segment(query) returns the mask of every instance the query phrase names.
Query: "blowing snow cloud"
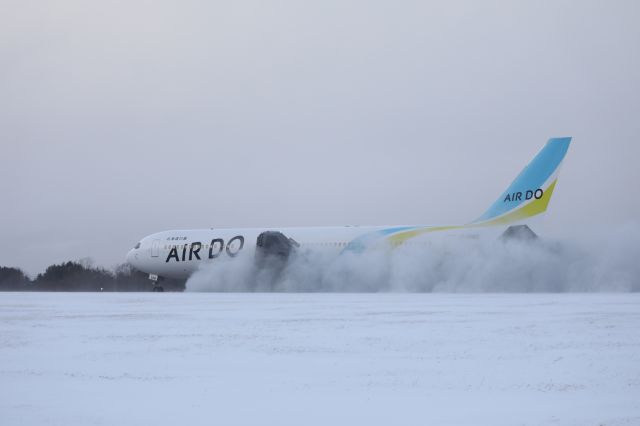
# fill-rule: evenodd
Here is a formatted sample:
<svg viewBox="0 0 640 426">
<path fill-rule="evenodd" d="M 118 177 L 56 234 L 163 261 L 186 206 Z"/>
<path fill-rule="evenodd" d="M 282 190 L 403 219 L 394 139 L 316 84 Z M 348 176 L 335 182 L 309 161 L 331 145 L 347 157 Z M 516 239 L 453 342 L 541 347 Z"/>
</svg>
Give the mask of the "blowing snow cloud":
<svg viewBox="0 0 640 426">
<path fill-rule="evenodd" d="M 187 291 L 235 292 L 253 291 L 298 292 L 565 292 L 640 291 L 640 225 L 630 224 L 602 234 L 569 240 L 505 241 L 493 239 L 457 239 L 437 241 L 421 246 L 402 246 L 392 250 L 372 250 L 361 253 L 344 253 L 338 256 L 325 250 L 303 249 L 294 254 L 284 268 L 255 268 L 252 256 L 205 265 L 187 281 Z"/>
</svg>

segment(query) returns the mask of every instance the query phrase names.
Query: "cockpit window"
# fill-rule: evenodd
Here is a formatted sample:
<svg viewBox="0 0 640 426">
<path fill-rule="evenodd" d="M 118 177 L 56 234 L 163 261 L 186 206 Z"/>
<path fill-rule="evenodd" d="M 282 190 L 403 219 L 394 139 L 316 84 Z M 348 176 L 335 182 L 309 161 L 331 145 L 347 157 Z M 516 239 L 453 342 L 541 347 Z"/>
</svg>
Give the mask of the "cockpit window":
<svg viewBox="0 0 640 426">
<path fill-rule="evenodd" d="M 134 249 L 139 249 L 141 245 L 141 242 L 139 242 L 135 245 Z"/>
</svg>

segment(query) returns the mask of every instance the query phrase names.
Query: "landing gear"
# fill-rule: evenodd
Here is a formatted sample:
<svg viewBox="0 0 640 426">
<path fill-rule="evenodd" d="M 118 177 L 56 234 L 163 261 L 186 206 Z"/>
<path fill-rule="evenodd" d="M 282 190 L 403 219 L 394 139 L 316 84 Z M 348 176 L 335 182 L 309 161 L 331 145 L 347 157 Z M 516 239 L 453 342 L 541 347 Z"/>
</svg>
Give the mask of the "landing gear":
<svg viewBox="0 0 640 426">
<path fill-rule="evenodd" d="M 160 285 L 160 280 L 161 282 L 162 278 L 155 274 L 149 274 L 149 279 L 153 286 L 152 292 L 164 292 L 164 288 Z"/>
</svg>

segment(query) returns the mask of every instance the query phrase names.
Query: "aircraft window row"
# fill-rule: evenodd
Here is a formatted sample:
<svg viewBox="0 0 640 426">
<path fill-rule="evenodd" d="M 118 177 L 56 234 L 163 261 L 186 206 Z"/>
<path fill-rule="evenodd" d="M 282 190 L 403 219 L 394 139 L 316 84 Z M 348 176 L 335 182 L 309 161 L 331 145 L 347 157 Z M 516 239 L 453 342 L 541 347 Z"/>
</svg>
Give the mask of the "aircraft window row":
<svg viewBox="0 0 640 426">
<path fill-rule="evenodd" d="M 344 242 L 329 242 L 319 243 L 313 242 L 315 243 L 302 243 L 303 246 L 334 246 L 341 247 L 354 246 L 355 244 L 348 243 Z M 395 241 L 390 243 L 390 244 L 394 246 L 407 245 L 415 246 L 416 245 L 428 245 L 428 242 L 424 241 L 419 242 L 417 241 L 407 241 L 401 242 Z"/>
<path fill-rule="evenodd" d="M 343 242 L 314 242 L 312 243 L 302 243 L 303 246 L 325 246 L 344 247 L 350 244 Z"/>
<path fill-rule="evenodd" d="M 345 247 L 349 245 L 349 243 L 343 242 L 324 242 L 322 243 L 302 243 L 303 246 L 313 246 L 334 247 Z M 183 244 L 185 245 L 179 244 L 181 245 L 164 245 L 163 249 L 168 250 L 175 248 L 180 249 L 189 248 L 190 244 Z M 202 244 L 201 246 L 202 250 L 211 248 L 211 244 Z M 221 245 L 217 244 L 212 247 L 217 248 Z"/>
<path fill-rule="evenodd" d="M 353 246 L 349 243 L 345 242 L 315 242 L 311 243 L 301 243 L 302 246 L 329 247 L 342 247 Z M 393 246 L 406 245 L 420 245 L 418 244 L 426 245 L 426 242 L 393 242 L 392 244 Z M 179 245 L 166 245 L 163 247 L 165 250 L 169 250 L 173 248 L 181 249 L 185 248 L 189 248 L 189 244 Z M 212 247 L 210 244 L 202 244 L 201 247 L 203 250 L 207 250 Z M 220 244 L 213 245 L 214 249 L 220 247 Z M 135 248 L 139 248 L 140 244 L 139 242 Z"/>
<path fill-rule="evenodd" d="M 165 245 L 163 248 L 166 250 L 175 248 L 179 249 L 188 248 L 190 247 L 190 244 L 186 244 L 182 245 L 183 244 L 179 245 Z M 212 246 L 208 244 L 201 244 L 201 249 L 208 249 Z M 219 246 L 221 245 L 217 244 L 213 246 L 214 248 L 221 247 Z"/>
</svg>

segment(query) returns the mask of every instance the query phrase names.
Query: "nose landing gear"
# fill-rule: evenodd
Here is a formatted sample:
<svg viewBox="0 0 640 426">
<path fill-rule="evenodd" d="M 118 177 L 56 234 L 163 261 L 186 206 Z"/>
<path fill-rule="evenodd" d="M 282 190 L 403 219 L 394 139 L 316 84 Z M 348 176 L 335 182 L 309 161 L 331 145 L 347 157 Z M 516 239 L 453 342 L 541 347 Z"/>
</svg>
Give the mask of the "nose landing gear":
<svg viewBox="0 0 640 426">
<path fill-rule="evenodd" d="M 153 287 L 152 291 L 155 292 L 164 292 L 164 289 L 160 283 L 162 280 L 162 278 L 155 274 L 149 274 L 149 280 L 150 280 Z"/>
</svg>

